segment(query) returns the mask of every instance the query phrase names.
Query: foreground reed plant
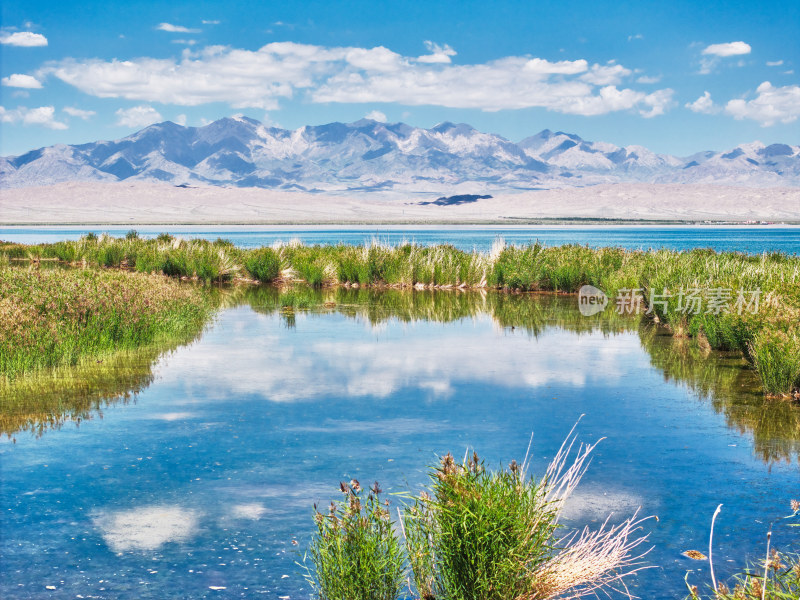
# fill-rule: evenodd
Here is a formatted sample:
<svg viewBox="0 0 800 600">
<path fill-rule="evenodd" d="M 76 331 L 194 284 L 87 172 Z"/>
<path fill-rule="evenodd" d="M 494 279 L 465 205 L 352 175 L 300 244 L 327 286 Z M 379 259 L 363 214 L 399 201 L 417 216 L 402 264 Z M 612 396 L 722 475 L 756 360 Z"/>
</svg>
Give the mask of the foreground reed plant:
<svg viewBox="0 0 800 600">
<path fill-rule="evenodd" d="M 575 439 L 571 433 L 541 479 L 537 480 L 527 474 L 528 458 L 520 464 L 512 461 L 507 470 L 489 472 L 475 453 L 459 464 L 448 453 L 431 472 L 432 487 L 413 498 L 403 511 L 398 511 L 405 549 L 397 538 L 388 512 L 379 499 L 377 483 L 371 490 L 364 505 L 358 481 L 340 485 L 346 499 L 332 505 L 326 514 L 315 510 L 316 534 L 303 564 L 311 562 L 314 570 L 306 566 L 306 576 L 321 600 L 397 599 L 408 567 L 411 590 L 421 600 L 545 600 L 553 598 L 578 598 L 624 585 L 624 580 L 643 567 L 637 548 L 647 540 L 636 515 L 614 526 L 607 521 L 597 530 L 586 529 L 558 536 L 563 506 L 584 473 L 594 445 L 581 445 L 572 456 Z"/>
<path fill-rule="evenodd" d="M 431 473 L 431 491 L 421 493 L 403 515 L 403 526 L 415 587 L 422 600 L 542 600 L 550 598 L 578 598 L 615 586 L 642 567 L 642 555 L 634 552 L 648 537 L 639 534 L 641 521 L 635 515 L 617 525 L 603 524 L 597 531 L 586 529 L 558 537 L 559 521 L 564 504 L 581 479 L 594 445 L 580 446 L 571 463 L 570 458 L 575 441 L 571 434 L 540 480 L 529 475 L 527 458 L 519 465 L 513 460 L 506 470 L 489 472 L 475 453 L 458 464 L 449 453 Z"/>
<path fill-rule="evenodd" d="M 340 483 L 340 489 L 345 498 L 331 504 L 328 512 L 320 512 L 314 506 L 314 515 L 317 531 L 303 562 L 306 578 L 319 600 L 397 600 L 404 586 L 405 571 L 402 545 L 393 527 L 388 508 L 390 502 L 381 500 L 382 491 L 377 482 L 367 491 L 363 490 L 356 479 L 348 483 Z"/>
</svg>

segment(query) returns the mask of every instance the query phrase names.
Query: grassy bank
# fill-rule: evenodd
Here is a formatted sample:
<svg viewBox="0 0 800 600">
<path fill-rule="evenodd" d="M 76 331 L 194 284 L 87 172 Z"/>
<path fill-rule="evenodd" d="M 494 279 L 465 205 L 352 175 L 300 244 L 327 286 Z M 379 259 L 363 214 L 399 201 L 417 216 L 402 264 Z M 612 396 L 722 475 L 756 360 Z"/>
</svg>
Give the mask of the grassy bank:
<svg viewBox="0 0 800 600">
<path fill-rule="evenodd" d="M 42 368 L 76 364 L 85 359 L 99 359 L 119 350 L 134 349 L 159 341 L 196 332 L 210 315 L 211 307 L 208 297 L 198 288 L 180 284 L 162 276 L 93 269 L 25 269 L 0 266 L 0 377 L 14 379 Z"/>
<path fill-rule="evenodd" d="M 131 231 L 125 238 L 87 236 L 80 240 L 30 246 L 0 243 L 0 262 L 18 259 L 58 259 L 62 261 L 214 281 L 244 278 L 262 282 L 301 281 L 315 287 L 331 285 L 386 287 L 495 288 L 517 291 L 543 291 L 574 293 L 587 283 L 604 291 L 610 299 L 609 311 L 616 310 L 615 299 L 627 296 L 639 299 L 641 309 L 668 326 L 676 335 L 692 337 L 710 348 L 740 351 L 757 370 L 768 395 L 791 395 L 800 392 L 800 258 L 779 253 L 752 255 L 709 250 L 677 251 L 630 251 L 618 248 L 592 248 L 575 245 L 548 247 L 537 244 L 519 247 L 497 243 L 490 253 L 465 252 L 449 245 L 426 247 L 409 244 L 391 247 L 376 244 L 364 246 L 307 246 L 291 243 L 256 249 L 240 249 L 226 241 L 180 240 L 165 234 L 147 241 Z"/>
</svg>

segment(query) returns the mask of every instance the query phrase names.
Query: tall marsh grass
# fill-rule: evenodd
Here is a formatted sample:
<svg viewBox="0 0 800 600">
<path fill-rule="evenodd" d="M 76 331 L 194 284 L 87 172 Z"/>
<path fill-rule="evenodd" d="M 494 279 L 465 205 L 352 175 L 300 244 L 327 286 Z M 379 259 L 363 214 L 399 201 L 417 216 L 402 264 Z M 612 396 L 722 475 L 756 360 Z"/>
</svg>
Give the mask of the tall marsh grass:
<svg viewBox="0 0 800 600">
<path fill-rule="evenodd" d="M 92 269 L 47 270 L 34 268 L 0 267 L 0 376 L 12 379 L 40 368 L 76 364 L 85 357 L 99 357 L 118 350 L 138 348 L 158 340 L 195 331 L 205 323 L 212 309 L 208 299 L 197 287 L 183 285 L 160 276 Z"/>
</svg>

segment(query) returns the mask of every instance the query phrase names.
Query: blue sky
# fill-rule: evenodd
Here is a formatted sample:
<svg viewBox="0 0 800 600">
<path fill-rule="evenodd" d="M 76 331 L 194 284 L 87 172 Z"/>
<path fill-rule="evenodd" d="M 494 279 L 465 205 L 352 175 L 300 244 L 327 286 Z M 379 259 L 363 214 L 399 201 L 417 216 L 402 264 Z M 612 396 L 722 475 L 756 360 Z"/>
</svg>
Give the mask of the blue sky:
<svg viewBox="0 0 800 600">
<path fill-rule="evenodd" d="M 465 122 L 516 141 L 546 128 L 576 133 L 588 140 L 643 145 L 657 152 L 685 155 L 701 150 L 722 150 L 750 141 L 799 143 L 800 131 L 800 4 L 797 0 L 764 2 L 708 1 L 700 2 L 590 1 L 316 2 L 184 2 L 37 2 L 3 2 L 1 43 L 0 154 L 9 155 L 56 143 L 78 143 L 123 137 L 155 121 L 170 120 L 194 126 L 239 113 L 285 128 L 372 117 L 427 127 L 443 121 Z"/>
</svg>

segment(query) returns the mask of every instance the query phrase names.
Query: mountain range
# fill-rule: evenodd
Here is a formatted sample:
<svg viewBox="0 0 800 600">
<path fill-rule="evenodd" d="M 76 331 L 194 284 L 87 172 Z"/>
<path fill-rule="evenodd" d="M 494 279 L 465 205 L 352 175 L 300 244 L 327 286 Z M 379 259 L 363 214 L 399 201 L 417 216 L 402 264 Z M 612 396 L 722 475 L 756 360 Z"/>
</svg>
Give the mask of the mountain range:
<svg viewBox="0 0 800 600">
<path fill-rule="evenodd" d="M 201 127 L 185 127 L 169 121 L 152 125 L 122 139 L 75 145 L 56 145 L 0 159 L 0 188 L 25 187 L 76 181 L 158 181 L 180 186 L 222 186 L 334 192 L 376 191 L 409 193 L 426 192 L 476 193 L 568 187 L 621 182 L 671 183 L 710 183 L 759 187 L 800 185 L 800 145 L 747 143 L 725 152 L 702 151 L 687 157 L 658 154 L 637 145 L 619 147 L 609 143 L 587 141 L 574 134 L 544 130 L 517 143 L 494 134 L 483 133 L 466 124 L 443 123 L 429 129 L 363 119 L 350 124 L 334 123 L 289 130 L 273 127 L 246 117 L 224 118 Z"/>
</svg>

